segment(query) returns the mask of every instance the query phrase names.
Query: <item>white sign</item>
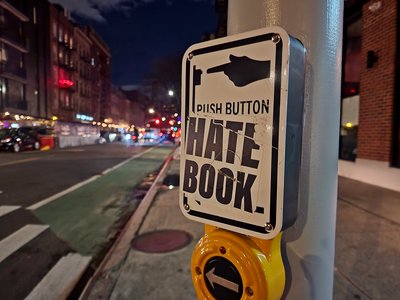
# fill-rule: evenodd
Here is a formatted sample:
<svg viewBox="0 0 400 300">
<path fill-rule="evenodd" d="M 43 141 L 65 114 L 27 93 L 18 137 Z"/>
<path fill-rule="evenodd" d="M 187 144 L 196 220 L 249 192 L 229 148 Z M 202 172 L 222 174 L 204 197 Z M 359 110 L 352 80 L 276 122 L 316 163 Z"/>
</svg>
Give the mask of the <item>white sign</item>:
<svg viewBox="0 0 400 300">
<path fill-rule="evenodd" d="M 285 172 L 288 117 L 287 111 L 288 105 L 290 51 L 301 54 L 303 65 L 299 82 L 304 81 L 304 50 L 300 43 L 291 38 L 282 28 L 275 27 L 262 29 L 194 45 L 187 50 L 183 58 L 182 89 L 182 125 L 183 134 L 181 156 L 180 206 L 183 212 L 188 218 L 237 232 L 267 239 L 271 238 L 281 231 L 284 220 L 284 186 Z M 301 111 L 295 114 L 295 121 L 292 125 L 295 142 L 297 164 L 295 168 L 297 173 L 300 165 L 299 145 L 301 141 L 302 105 L 302 84 L 296 84 L 296 89 L 301 90 L 297 100 L 301 107 L 294 108 Z"/>
</svg>

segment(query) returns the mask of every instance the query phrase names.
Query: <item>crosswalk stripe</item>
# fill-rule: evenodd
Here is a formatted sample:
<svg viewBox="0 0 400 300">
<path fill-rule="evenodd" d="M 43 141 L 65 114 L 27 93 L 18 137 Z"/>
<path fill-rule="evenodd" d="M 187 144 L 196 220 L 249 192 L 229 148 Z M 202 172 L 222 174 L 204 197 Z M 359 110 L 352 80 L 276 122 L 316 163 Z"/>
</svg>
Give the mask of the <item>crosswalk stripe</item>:
<svg viewBox="0 0 400 300">
<path fill-rule="evenodd" d="M 9 206 L 3 205 L 5 206 L 0 206 L 0 217 L 1 217 L 11 212 L 20 208 L 22 206 Z"/>
<path fill-rule="evenodd" d="M 57 263 L 46 275 L 25 299 L 26 300 L 36 300 L 59 299 L 66 299 L 69 295 L 76 284 L 89 264 L 91 257 L 71 253 L 66 256 L 62 257 Z"/>
<path fill-rule="evenodd" d="M 49 227 L 48 225 L 32 225 L 30 224 L 23 227 L 17 231 L 0 241 L 0 262 L 1 262 L 24 245 L 37 236 Z"/>
</svg>

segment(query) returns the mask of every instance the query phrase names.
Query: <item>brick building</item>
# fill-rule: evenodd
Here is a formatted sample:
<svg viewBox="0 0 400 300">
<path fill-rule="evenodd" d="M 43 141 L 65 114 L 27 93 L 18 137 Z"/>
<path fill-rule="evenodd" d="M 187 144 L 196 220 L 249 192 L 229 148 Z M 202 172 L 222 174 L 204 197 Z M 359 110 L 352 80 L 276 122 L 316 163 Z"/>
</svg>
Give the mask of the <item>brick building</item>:
<svg viewBox="0 0 400 300">
<path fill-rule="evenodd" d="M 145 125 L 146 111 L 144 107 L 149 100 L 145 95 L 136 90 L 132 90 L 126 91 L 119 87 L 114 86 L 112 89 L 110 110 L 107 114 L 113 122 L 111 123 L 119 124 L 123 124 L 127 127 L 131 127 L 132 125 L 140 127 Z"/>
<path fill-rule="evenodd" d="M 94 30 L 94 29 L 86 25 L 83 29 L 87 36 L 92 41 L 91 54 L 91 61 L 92 71 L 91 75 L 94 81 L 93 82 L 98 85 L 93 88 L 94 96 L 99 102 L 99 120 L 102 121 L 110 116 L 107 115 L 110 110 L 111 84 L 111 53 L 109 48 L 106 44 L 101 38 Z"/>
<path fill-rule="evenodd" d="M 21 9 L 21 3 L 18 1 L 13 5 L 2 0 L 0 3 L 0 91 L 0 106 L 2 110 L 10 109 L 14 110 L 18 113 L 22 113 L 28 111 L 31 113 L 36 113 L 34 105 L 35 97 L 34 93 L 29 87 L 29 83 L 34 82 L 34 74 L 28 74 L 27 69 L 27 61 L 31 61 L 32 56 L 29 56 L 29 52 L 27 43 L 25 30 L 30 20 L 26 14 Z"/>
<path fill-rule="evenodd" d="M 98 136 L 99 126 L 109 117 L 111 94 L 111 58 L 110 49 L 97 33 L 90 27 L 77 25 L 71 19 L 67 10 L 57 4 L 52 4 L 46 0 L 0 0 L 0 127 L 21 126 L 25 125 L 43 127 L 57 134 L 60 145 L 76 145 L 76 141 L 82 140 L 82 136 L 94 135 L 88 143 L 93 143 Z"/>
<path fill-rule="evenodd" d="M 367 1 L 347 0 L 345 4 L 344 35 L 342 98 L 339 174 L 351 178 L 396 190 L 400 190 L 400 56 L 399 36 L 400 32 L 399 5 L 398 0 L 373 0 Z"/>
<path fill-rule="evenodd" d="M 396 0 L 345 0 L 344 9 L 342 84 L 340 143 L 339 148 L 339 175 L 391 189 L 400 191 L 400 8 L 400 2 Z M 219 15 L 219 21 L 217 31 L 217 36 L 222 36 L 226 33 L 228 0 L 216 0 L 216 10 Z"/>
<path fill-rule="evenodd" d="M 77 70 L 76 91 L 75 118 L 79 120 L 83 118 L 91 121 L 96 120 L 100 120 L 100 110 L 98 82 L 96 80 L 99 74 L 93 74 L 93 70 L 94 68 L 91 63 L 91 55 L 93 43 L 86 34 L 79 26 L 74 26 L 74 35 L 76 40 Z"/>
<path fill-rule="evenodd" d="M 69 19 L 68 12 L 59 5 L 50 5 L 50 41 L 51 83 L 48 87 L 51 91 L 51 95 L 50 110 L 52 114 L 61 120 L 73 120 L 76 103 L 76 74 L 77 69 L 76 44 L 74 34 L 74 27 Z"/>
</svg>

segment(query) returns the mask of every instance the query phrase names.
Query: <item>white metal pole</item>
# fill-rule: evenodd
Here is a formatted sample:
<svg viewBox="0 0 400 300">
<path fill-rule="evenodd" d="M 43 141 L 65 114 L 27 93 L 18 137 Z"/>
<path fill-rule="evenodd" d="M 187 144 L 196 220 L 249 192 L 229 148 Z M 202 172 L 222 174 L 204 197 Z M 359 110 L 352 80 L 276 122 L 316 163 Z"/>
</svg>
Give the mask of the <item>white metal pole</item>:
<svg viewBox="0 0 400 300">
<path fill-rule="evenodd" d="M 284 299 L 331 299 L 333 291 L 334 255 L 337 190 L 337 175 L 341 65 L 342 48 L 343 0 L 304 0 L 300 1 L 286 0 L 230 0 L 228 4 L 228 35 L 239 33 L 267 26 L 281 26 L 291 35 L 301 41 L 307 50 L 306 59 L 305 98 L 305 126 L 303 132 L 303 150 L 301 178 L 299 214 L 295 225 L 284 232 L 283 250 L 287 276 Z"/>
</svg>

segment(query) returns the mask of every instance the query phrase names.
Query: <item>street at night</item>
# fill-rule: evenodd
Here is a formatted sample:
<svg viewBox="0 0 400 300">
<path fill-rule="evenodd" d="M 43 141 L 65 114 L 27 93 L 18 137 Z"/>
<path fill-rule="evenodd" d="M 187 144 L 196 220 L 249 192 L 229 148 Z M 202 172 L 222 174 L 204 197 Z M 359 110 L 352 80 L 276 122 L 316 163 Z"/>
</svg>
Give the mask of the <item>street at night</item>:
<svg viewBox="0 0 400 300">
<path fill-rule="evenodd" d="M 1 253 L 0 272 L 1 276 L 0 293 L 3 299 L 17 299 L 26 297 L 44 276 L 62 257 L 75 252 L 79 253 L 81 259 L 87 263 L 92 259 L 92 264 L 98 264 L 123 224 L 124 220 L 131 215 L 143 196 L 136 200 L 133 187 L 137 186 L 147 176 L 158 171 L 172 150 L 172 146 L 168 144 L 157 147 L 145 147 L 120 143 L 96 145 L 50 151 L 29 151 L 16 155 L 9 153 L 1 153 L 0 160 L 2 184 L 0 219 L 0 239 L 9 238 L 1 243 Z M 14 234 L 15 243 L 20 243 L 20 248 L 10 249 L 8 254 L 4 248 L 6 243 L 12 243 L 10 237 Z M 72 273 L 70 280 L 75 280 Z M 86 268 L 83 264 L 81 272 Z M 67 268 L 65 272 L 73 272 Z M 72 264 L 70 268 L 78 267 Z"/>
<path fill-rule="evenodd" d="M 400 109 L 400 2 L 396 0 L 0 0 L 0 300 L 355 300 L 400 300 Z"/>
</svg>

